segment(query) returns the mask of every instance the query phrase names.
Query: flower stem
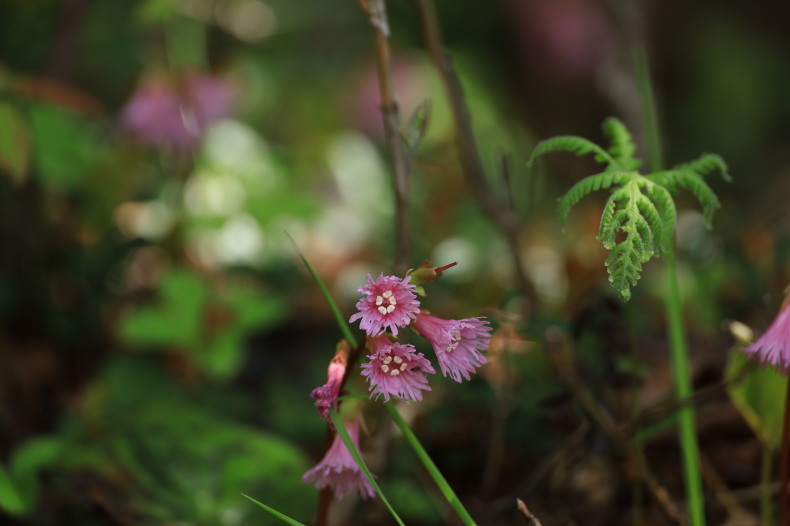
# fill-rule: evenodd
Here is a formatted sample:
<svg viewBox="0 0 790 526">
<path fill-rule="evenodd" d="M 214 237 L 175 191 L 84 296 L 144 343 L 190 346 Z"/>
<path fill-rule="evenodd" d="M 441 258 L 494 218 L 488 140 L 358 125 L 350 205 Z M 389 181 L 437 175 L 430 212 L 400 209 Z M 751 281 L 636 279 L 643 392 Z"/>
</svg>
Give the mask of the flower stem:
<svg viewBox="0 0 790 526">
<path fill-rule="evenodd" d="M 668 291 L 665 297 L 665 303 L 672 360 L 675 382 L 675 392 L 678 399 L 686 399 L 692 395 L 693 390 L 682 318 L 682 309 L 677 276 L 677 265 L 673 245 L 665 254 L 665 266 Z M 694 405 L 686 405 L 678 410 L 679 438 L 680 442 L 690 526 L 704 526 L 705 522 L 703 493 L 700 458 L 695 426 Z M 636 54 L 636 65 L 637 79 L 643 116 L 645 140 L 647 146 L 648 162 L 651 172 L 661 171 L 663 162 L 654 100 L 645 51 L 641 48 Z"/>
<path fill-rule="evenodd" d="M 770 526 L 774 524 L 773 517 L 774 511 L 772 489 L 772 479 L 773 472 L 772 467 L 773 453 L 773 449 L 766 444 L 763 444 L 762 453 L 760 491 L 760 511 L 761 519 L 760 524 L 763 526 Z"/>
<path fill-rule="evenodd" d="M 476 524 L 448 483 L 427 453 L 407 423 L 400 414 L 395 406 L 392 402 L 386 402 L 384 405 L 390 413 L 394 422 L 399 428 L 410 445 L 430 475 L 434 480 L 445 498 L 457 513 L 465 525 L 470 526 L 475 526 Z"/>
<path fill-rule="evenodd" d="M 785 525 L 790 524 L 790 497 L 788 494 L 788 483 L 790 467 L 790 379 L 787 382 L 782 439 L 782 444 L 780 458 L 780 485 L 779 489 L 780 495 L 780 513 L 781 515 L 780 524 Z M 763 486 L 769 486 L 769 484 L 764 483 Z M 766 513 L 765 508 L 762 513 Z"/>
<path fill-rule="evenodd" d="M 330 417 L 338 434 L 341 438 L 354 460 L 367 479 L 371 484 L 381 501 L 389 511 L 397 523 L 401 526 L 405 526 L 399 516 L 386 498 L 366 464 L 347 431 L 339 415 L 335 409 L 330 409 Z"/>
<path fill-rule="evenodd" d="M 675 380 L 675 392 L 678 399 L 685 399 L 693 394 L 686 342 L 683 327 L 680 297 L 677 278 L 677 266 L 673 249 L 665 254 L 666 277 L 668 284 L 668 293 L 665 299 L 673 369 Z M 695 427 L 694 405 L 686 405 L 678 410 L 679 435 L 684 472 L 689 518 L 691 526 L 701 526 L 705 524 L 703 491 L 700 468 L 700 459 Z"/>
</svg>

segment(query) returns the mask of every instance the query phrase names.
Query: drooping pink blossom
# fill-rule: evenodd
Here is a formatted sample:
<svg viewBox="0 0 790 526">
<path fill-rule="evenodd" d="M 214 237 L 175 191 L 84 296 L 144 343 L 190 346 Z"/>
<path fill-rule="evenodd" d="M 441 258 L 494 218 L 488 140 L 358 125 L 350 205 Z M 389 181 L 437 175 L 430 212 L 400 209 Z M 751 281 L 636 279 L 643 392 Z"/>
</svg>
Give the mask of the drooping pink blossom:
<svg viewBox="0 0 790 526">
<path fill-rule="evenodd" d="M 334 406 L 338 398 L 347 366 L 349 346 L 344 339 L 339 346 L 334 357 L 330 362 L 327 372 L 327 383 L 314 389 L 310 395 L 319 411 L 321 417 L 331 424 L 329 413 L 330 408 Z"/>
<path fill-rule="evenodd" d="M 336 434 L 331 445 L 320 462 L 303 475 L 302 480 L 305 484 L 314 484 L 320 490 L 330 486 L 334 492 L 335 498 L 339 499 L 348 492 L 356 490 L 362 498 L 370 498 L 375 497 L 375 491 L 356 463 L 339 435 Z M 346 429 L 354 445 L 359 449 L 359 422 L 355 420 L 354 424 L 346 424 Z"/>
<path fill-rule="evenodd" d="M 355 305 L 359 312 L 351 316 L 349 323 L 361 319 L 360 328 L 370 336 L 377 336 L 389 327 L 394 336 L 398 334 L 398 328 L 408 326 L 419 311 L 419 304 L 415 292 L 415 286 L 411 284 L 409 276 L 402 279 L 396 276 L 386 276 L 382 274 L 374 281 L 371 276 L 367 274 L 368 285 L 358 288 L 359 292 L 366 295 Z"/>
<path fill-rule="evenodd" d="M 755 342 L 742 350 L 752 358 L 764 364 L 772 366 L 779 370 L 782 374 L 787 375 L 790 371 L 790 297 L 789 295 L 782 308 L 772 323 L 762 336 Z"/>
<path fill-rule="evenodd" d="M 435 374 L 435 370 L 422 353 L 417 353 L 414 346 L 407 344 L 393 343 L 387 336 L 383 335 L 370 340 L 372 355 L 368 355 L 368 362 L 361 364 L 361 372 L 367 379 L 370 385 L 371 398 L 381 396 L 387 401 L 393 397 L 419 402 L 422 398 L 422 390 L 430 390 L 426 374 Z"/>
<path fill-rule="evenodd" d="M 139 140 L 149 145 L 172 148 L 178 150 L 188 150 L 194 148 L 202 137 L 207 127 L 230 113 L 234 97 L 233 88 L 227 80 L 218 76 L 194 74 L 178 79 L 155 78 L 143 80 L 123 109 L 121 115 L 121 125 Z"/>
<path fill-rule="evenodd" d="M 441 370 L 444 376 L 449 376 L 458 383 L 462 382 L 461 377 L 470 381 L 470 374 L 474 374 L 477 368 L 486 362 L 486 358 L 480 353 L 488 348 L 490 341 L 490 327 L 486 318 L 480 317 L 457 320 L 445 320 L 426 313 L 419 313 L 413 324 L 415 330 L 430 341 L 436 353 Z"/>
</svg>

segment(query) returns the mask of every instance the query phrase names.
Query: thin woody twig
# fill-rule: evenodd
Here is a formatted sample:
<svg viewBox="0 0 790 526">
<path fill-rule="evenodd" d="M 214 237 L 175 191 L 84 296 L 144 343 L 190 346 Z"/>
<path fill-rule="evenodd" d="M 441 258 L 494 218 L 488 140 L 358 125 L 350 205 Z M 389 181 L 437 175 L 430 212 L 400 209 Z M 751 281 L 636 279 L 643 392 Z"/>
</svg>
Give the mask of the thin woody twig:
<svg viewBox="0 0 790 526">
<path fill-rule="evenodd" d="M 517 507 L 519 511 L 525 518 L 530 526 L 542 526 L 541 522 L 535 515 L 531 513 L 524 502 L 520 499 L 516 499 Z"/>
<path fill-rule="evenodd" d="M 640 480 L 645 484 L 664 513 L 675 524 L 685 524 L 685 518 L 668 492 L 651 473 L 642 454 L 620 427 L 608 411 L 597 403 L 584 387 L 577 374 L 568 342 L 564 335 L 559 329 L 549 328 L 546 332 L 547 352 L 558 375 L 584 409 L 601 428 L 608 437 L 622 448 L 626 455 L 627 465 Z"/>
<path fill-rule="evenodd" d="M 745 364 L 730 377 L 697 391 L 691 395 L 686 397 L 661 403 L 645 410 L 636 418 L 621 427 L 626 434 L 633 434 L 640 428 L 663 419 L 688 405 L 698 405 L 716 398 L 726 391 L 730 387 L 738 384 L 745 379 L 748 373 L 757 367 L 756 363 L 750 361 Z"/>
<path fill-rule="evenodd" d="M 519 245 L 519 225 L 515 210 L 495 194 L 490 185 L 486 176 L 472 129 L 471 117 L 465 102 L 463 90 L 459 79 L 443 47 L 440 28 L 434 5 L 432 0 L 414 0 L 418 8 L 426 48 L 444 84 L 456 125 L 456 145 L 460 163 L 466 178 L 474 194 L 483 210 L 502 232 L 510 251 L 518 284 L 528 304 L 524 309 L 526 317 L 536 308 L 537 298 L 533 285 L 526 275 Z"/>
<path fill-rule="evenodd" d="M 400 128 L 398 104 L 395 95 L 391 71 L 391 51 L 389 43 L 390 33 L 384 0 L 356 0 L 374 32 L 377 68 L 381 100 L 381 108 L 384 124 L 386 141 L 393 168 L 393 186 L 395 202 L 395 230 L 396 248 L 393 266 L 394 273 L 401 275 L 407 271 L 410 252 L 408 190 L 408 168 Z"/>
</svg>

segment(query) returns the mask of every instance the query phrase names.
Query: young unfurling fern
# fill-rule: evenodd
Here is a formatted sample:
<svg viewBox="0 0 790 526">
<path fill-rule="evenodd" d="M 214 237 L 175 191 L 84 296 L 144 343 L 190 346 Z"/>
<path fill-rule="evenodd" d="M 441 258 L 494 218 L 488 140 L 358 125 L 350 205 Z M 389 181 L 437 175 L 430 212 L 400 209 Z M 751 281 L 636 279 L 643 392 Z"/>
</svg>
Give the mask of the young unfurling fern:
<svg viewBox="0 0 790 526">
<path fill-rule="evenodd" d="M 676 220 L 676 209 L 671 193 L 684 189 L 691 191 L 702 205 L 706 224 L 710 227 L 713 213 L 720 205 L 717 197 L 704 180 L 704 176 L 716 170 L 720 171 L 725 180 L 730 180 L 725 162 L 718 155 L 706 154 L 691 162 L 679 165 L 670 170 L 643 175 L 637 171 L 642 162 L 634 157 L 636 150 L 630 134 L 624 125 L 616 118 L 609 118 L 603 122 L 603 129 L 612 143 L 606 150 L 584 138 L 575 136 L 559 136 L 542 141 L 536 146 L 528 163 L 529 166 L 541 155 L 552 152 L 565 151 L 581 155 L 593 154 L 596 161 L 606 165 L 602 173 L 588 176 L 573 186 L 559 201 L 559 216 L 563 224 L 573 206 L 592 191 L 613 188 L 604 208 L 597 237 L 610 252 L 606 262 L 610 282 L 625 301 L 631 298 L 631 287 L 635 286 L 640 276 L 642 265 L 652 257 L 671 250 Z"/>
</svg>

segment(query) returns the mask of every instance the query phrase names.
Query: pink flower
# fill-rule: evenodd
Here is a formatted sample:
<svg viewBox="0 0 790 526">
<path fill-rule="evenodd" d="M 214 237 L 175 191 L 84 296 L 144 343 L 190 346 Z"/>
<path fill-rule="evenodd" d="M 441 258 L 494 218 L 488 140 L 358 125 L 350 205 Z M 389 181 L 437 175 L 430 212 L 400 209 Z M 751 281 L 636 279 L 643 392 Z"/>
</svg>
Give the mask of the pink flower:
<svg viewBox="0 0 790 526">
<path fill-rule="evenodd" d="M 334 490 L 335 498 L 339 499 L 348 492 L 355 490 L 364 498 L 375 497 L 375 492 L 371 484 L 360 470 L 341 438 L 337 433 L 330 447 L 320 462 L 302 476 L 302 481 L 306 484 L 315 484 L 320 491 L 328 486 Z M 351 424 L 345 426 L 354 445 L 359 449 L 359 425 L 358 420 Z"/>
<path fill-rule="evenodd" d="M 398 327 L 404 327 L 409 325 L 419 311 L 419 302 L 416 298 L 415 286 L 409 283 L 410 277 L 402 279 L 395 276 L 386 276 L 382 274 L 374 282 L 369 274 L 367 275 L 368 285 L 359 288 L 358 291 L 366 295 L 355 305 L 359 311 L 350 318 L 349 323 L 361 319 L 360 328 L 370 336 L 377 336 L 389 327 L 394 335 L 398 335 Z"/>
<path fill-rule="evenodd" d="M 782 374 L 787 375 L 790 370 L 790 295 L 779 313 L 766 332 L 755 342 L 743 349 L 746 354 L 762 363 L 776 367 Z"/>
<path fill-rule="evenodd" d="M 422 398 L 421 390 L 430 390 L 425 373 L 435 374 L 435 371 L 428 360 L 411 345 L 391 342 L 387 336 L 380 336 L 369 341 L 373 354 L 368 356 L 369 362 L 361 364 L 362 373 L 370 384 L 371 397 L 382 395 L 389 402 L 390 396 L 419 402 Z"/>
<path fill-rule="evenodd" d="M 149 79 L 142 81 L 123 109 L 121 116 L 121 125 L 144 143 L 181 150 L 188 150 L 194 148 L 209 125 L 230 113 L 234 95 L 232 87 L 227 80 L 215 76 L 195 74 L 179 79 Z"/>
<path fill-rule="evenodd" d="M 415 330 L 430 341 L 436 353 L 443 375 L 452 377 L 456 382 L 461 382 L 461 376 L 470 381 L 470 373 L 475 373 L 477 368 L 486 362 L 485 357 L 480 353 L 489 347 L 491 329 L 488 325 L 488 321 L 481 317 L 458 320 L 446 320 L 424 313 L 419 313 L 414 323 Z"/>
<path fill-rule="evenodd" d="M 347 366 L 349 347 L 347 342 L 344 339 L 339 346 L 335 354 L 328 367 L 327 376 L 328 380 L 326 384 L 316 388 L 312 391 L 310 396 L 315 402 L 316 407 L 318 407 L 320 416 L 330 423 L 329 412 L 330 408 L 335 405 L 338 398 Z"/>
</svg>

